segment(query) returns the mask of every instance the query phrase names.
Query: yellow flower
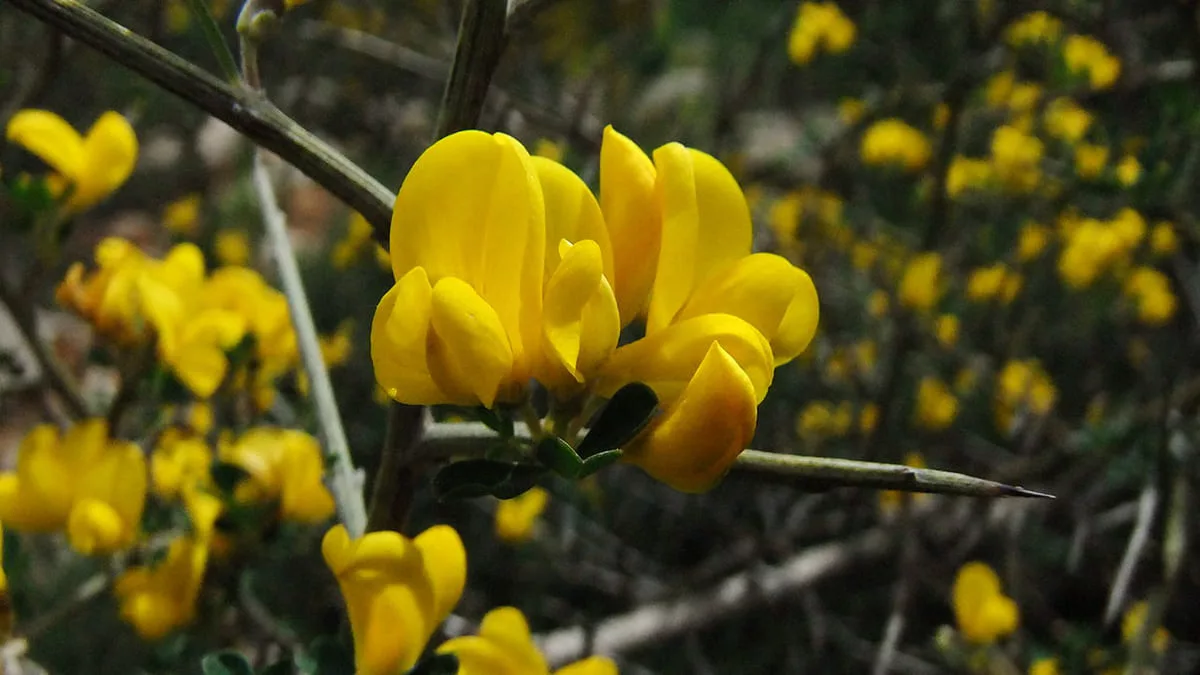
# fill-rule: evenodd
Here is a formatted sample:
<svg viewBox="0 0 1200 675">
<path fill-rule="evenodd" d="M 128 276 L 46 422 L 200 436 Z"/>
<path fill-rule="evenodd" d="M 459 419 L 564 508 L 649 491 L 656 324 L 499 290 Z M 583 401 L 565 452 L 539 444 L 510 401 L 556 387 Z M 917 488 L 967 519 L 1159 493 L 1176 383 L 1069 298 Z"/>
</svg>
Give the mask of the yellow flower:
<svg viewBox="0 0 1200 675">
<path fill-rule="evenodd" d="M 850 126 L 858 122 L 862 117 L 865 111 L 865 104 L 862 99 L 850 97 L 844 97 L 837 102 L 837 109 L 839 118 L 845 125 Z"/>
<path fill-rule="evenodd" d="M 1009 25 L 1004 34 L 1005 40 L 1010 46 L 1016 47 L 1039 44 L 1052 43 L 1059 39 L 1062 29 L 1062 21 L 1042 10 L 1037 10 L 1024 15 Z"/>
<path fill-rule="evenodd" d="M 42 110 L 21 110 L 8 121 L 6 135 L 8 140 L 21 146 L 41 159 L 57 173 L 51 177 L 50 185 L 58 194 L 70 190 L 66 208 L 71 212 L 78 212 L 93 206 L 123 185 L 133 171 L 138 153 L 138 144 L 134 131 L 126 119 L 116 112 L 107 112 L 100 116 L 83 137 L 57 114 Z"/>
<path fill-rule="evenodd" d="M 562 144 L 545 138 L 541 138 L 535 143 L 533 153 L 534 156 L 542 157 L 550 160 L 554 162 L 561 163 L 563 158 L 563 148 Z"/>
<path fill-rule="evenodd" d="M 1015 192 L 1028 192 L 1037 187 L 1041 181 L 1040 163 L 1043 153 L 1044 147 L 1041 141 L 1013 126 L 1006 125 L 997 128 L 993 135 L 991 143 L 991 162 L 996 176 L 1005 187 Z"/>
<path fill-rule="evenodd" d="M 214 253 L 217 259 L 222 265 L 235 266 L 243 266 L 249 261 L 251 252 L 249 239 L 246 233 L 240 229 L 221 229 L 216 233 L 214 243 Z"/>
<path fill-rule="evenodd" d="M 1152 252 L 1158 256 L 1169 256 L 1178 251 L 1179 245 L 1178 237 L 1173 224 L 1167 221 L 1160 221 L 1153 226 L 1150 236 L 1150 245 Z"/>
<path fill-rule="evenodd" d="M 1110 222 L 1112 230 L 1116 235 L 1125 253 L 1130 252 L 1138 246 L 1144 238 L 1147 229 L 1145 220 L 1139 212 L 1129 207 L 1124 207 L 1115 214 Z"/>
<path fill-rule="evenodd" d="M 1022 411 L 1027 411 L 1037 416 L 1041 416 L 1050 412 L 1057 398 L 1057 389 L 1036 359 L 1008 361 L 997 376 L 995 396 L 995 408 L 998 427 L 1009 430 L 1015 413 Z"/>
<path fill-rule="evenodd" d="M 463 591 L 466 575 L 466 554 L 459 536 L 452 528 L 443 525 L 430 528 L 411 540 L 396 532 L 388 531 L 371 532 L 356 540 L 351 539 L 344 526 L 338 525 L 328 531 L 321 544 L 325 561 L 337 580 L 346 604 L 354 640 L 356 672 L 360 675 L 394 675 L 405 672 L 416 663 L 433 633 L 457 603 Z"/>
<path fill-rule="evenodd" d="M 918 171 L 928 163 L 931 155 L 931 148 L 929 142 L 921 132 L 895 117 L 874 122 L 865 132 L 861 140 L 860 153 L 864 163 L 878 166 L 887 165 L 896 166 L 910 172 Z"/>
<path fill-rule="evenodd" d="M 1058 658 L 1054 657 L 1044 657 L 1036 660 L 1031 663 L 1028 670 L 1028 675 L 1060 675 L 1061 672 Z"/>
<path fill-rule="evenodd" d="M 888 313 L 890 305 L 889 297 L 886 291 L 876 289 L 868 296 L 867 303 L 867 312 L 869 316 L 878 319 L 884 317 Z"/>
<path fill-rule="evenodd" d="M 946 192 L 951 198 L 955 198 L 972 189 L 984 188 L 992 180 L 994 173 L 992 165 L 988 160 L 972 158 L 956 155 L 952 160 L 947 173 L 946 184 Z"/>
<path fill-rule="evenodd" d="M 352 264 L 363 254 L 367 252 L 373 253 L 375 249 L 373 235 L 373 229 L 370 224 L 359 212 L 353 212 L 348 222 L 345 236 L 335 244 L 331 256 L 331 261 L 335 269 L 346 269 Z M 229 264 L 244 264 L 244 262 L 227 263 Z M 390 268 L 390 262 L 386 267 Z"/>
<path fill-rule="evenodd" d="M 0 474 L 0 521 L 18 531 L 41 532 L 65 531 L 72 547 L 86 555 L 109 553 L 132 546 L 139 526 L 146 493 L 146 468 L 144 456 L 136 444 L 109 439 L 107 424 L 102 419 L 90 419 L 76 424 L 61 437 L 52 425 L 34 427 L 23 439 L 18 450 L 16 471 Z"/>
<path fill-rule="evenodd" d="M 975 269 L 969 274 L 966 292 L 967 298 L 972 301 L 982 303 L 998 299 L 1004 304 L 1011 302 L 1022 285 L 1021 275 L 1008 269 L 1007 265 L 998 262 L 992 265 Z"/>
<path fill-rule="evenodd" d="M 544 488 L 534 487 L 520 496 L 498 502 L 495 514 L 495 529 L 497 537 L 506 542 L 519 543 L 530 540 L 534 533 L 534 528 L 549 499 L 549 494 Z"/>
<path fill-rule="evenodd" d="M 957 416 L 959 403 L 957 398 L 946 384 L 938 378 L 927 376 L 920 380 L 917 393 L 915 415 L 915 422 L 919 427 L 934 431 L 939 431 L 949 427 Z"/>
<path fill-rule="evenodd" d="M 802 2 L 789 36 L 788 53 L 792 61 L 798 65 L 807 64 L 822 50 L 832 54 L 842 53 L 852 45 L 856 36 L 856 25 L 841 12 L 840 8 L 833 2 Z"/>
<path fill-rule="evenodd" d="M 899 285 L 898 296 L 900 303 L 907 308 L 923 312 L 929 311 L 936 305 L 942 294 L 941 281 L 941 256 L 936 252 L 926 252 L 916 256 L 909 261 L 905 269 Z"/>
<path fill-rule="evenodd" d="M 934 129 L 941 130 L 945 127 L 949 119 L 949 106 L 945 103 L 939 103 L 935 106 L 931 121 Z"/>
<path fill-rule="evenodd" d="M 151 455 L 150 468 L 152 483 L 155 493 L 164 498 L 171 499 L 177 498 L 189 488 L 206 484 L 210 478 L 210 469 L 213 459 L 213 453 L 202 437 L 181 432 L 177 429 L 168 429 L 160 438 Z"/>
<path fill-rule="evenodd" d="M 1068 70 L 1072 72 L 1085 74 L 1091 87 L 1096 90 L 1102 90 L 1111 87 L 1120 74 L 1121 64 L 1118 58 L 1110 54 L 1103 43 L 1089 36 L 1077 35 L 1069 35 L 1063 44 L 1063 58 Z"/>
<path fill-rule="evenodd" d="M 167 205 L 162 216 L 163 225 L 170 231 L 181 236 L 191 237 L 195 235 L 199 219 L 202 197 L 199 193 L 192 193 L 176 200 Z"/>
<path fill-rule="evenodd" d="M 803 193 L 794 191 L 784 195 L 772 203 L 767 216 L 767 221 L 780 246 L 789 247 L 798 244 L 797 231 L 803 213 L 805 197 Z"/>
<path fill-rule="evenodd" d="M 242 502 L 278 501 L 280 517 L 302 522 L 319 523 L 329 518 L 334 512 L 333 497 L 322 482 L 324 464 L 319 443 L 313 436 L 297 430 L 268 427 L 256 427 L 247 431 L 235 440 L 222 442 L 219 449 L 219 459 L 244 469 L 248 476 L 235 489 L 235 497 Z"/>
<path fill-rule="evenodd" d="M 550 675 L 549 667 L 534 643 L 527 621 L 518 609 L 511 607 L 501 607 L 492 610 L 485 615 L 481 623 L 478 635 L 452 638 L 437 649 L 438 653 L 454 654 L 459 661 L 458 675 Z M 617 665 L 607 657 L 593 656 L 555 670 L 553 675 L 618 675 Z"/>
<path fill-rule="evenodd" d="M 214 524 L 221 510 L 220 500 L 215 496 L 193 489 L 184 493 L 185 505 L 191 521 L 190 531 L 170 542 L 164 559 L 153 565 L 130 567 L 116 579 L 114 593 L 119 601 L 121 617 L 129 622 L 144 640 L 158 640 L 174 630 L 191 622 L 195 614 L 196 602 L 202 583 L 212 543 Z"/>
<path fill-rule="evenodd" d="M 125 239 L 109 237 L 101 241 L 95 249 L 96 270 L 85 277 L 82 263 L 76 263 L 71 266 L 56 292 L 58 302 L 78 314 L 94 326 L 100 334 L 123 345 L 140 342 L 145 336 L 145 322 L 140 321 L 136 288 L 137 280 L 151 261 L 134 245 Z"/>
<path fill-rule="evenodd" d="M 860 432 L 864 435 L 868 435 L 873 433 L 878 425 L 880 414 L 879 406 L 872 402 L 864 405 L 859 412 L 858 425 Z"/>
<path fill-rule="evenodd" d="M 1118 162 L 1116 169 L 1117 180 L 1125 187 L 1129 187 L 1137 183 L 1140 179 L 1142 171 L 1141 164 L 1135 156 L 1127 154 Z"/>
<path fill-rule="evenodd" d="M 1172 319 L 1177 309 L 1176 295 L 1172 292 L 1170 281 L 1166 275 L 1154 268 L 1141 266 L 1132 270 L 1124 284 L 1124 294 L 1133 300 L 1136 306 L 1139 321 L 1150 326 L 1161 326 Z"/>
<path fill-rule="evenodd" d="M 1141 601 L 1133 604 L 1126 610 L 1122 618 L 1121 627 L 1122 641 L 1127 644 L 1132 644 L 1141 631 L 1146 620 L 1146 616 L 1149 607 L 1147 601 Z M 1158 626 L 1150 637 L 1150 646 L 1153 651 L 1160 654 L 1165 651 L 1170 639 L 1170 634 L 1164 627 Z"/>
<path fill-rule="evenodd" d="M 256 271 L 242 267 L 223 267 L 213 272 L 204 284 L 197 302 L 200 310 L 220 310 L 238 316 L 244 321 L 247 332 L 254 337 L 255 357 L 257 362 L 256 381 L 252 385 L 257 389 L 268 387 L 274 380 L 297 365 L 298 350 L 287 301 L 283 294 L 268 285 Z"/>
<path fill-rule="evenodd" d="M 1050 233 L 1048 228 L 1033 222 L 1027 222 L 1022 227 L 1018 236 L 1017 257 L 1020 262 L 1028 262 L 1038 257 L 1049 243 Z"/>
<path fill-rule="evenodd" d="M 1072 99 L 1065 97 L 1060 97 L 1053 100 L 1047 105 L 1043 115 L 1043 122 L 1047 132 L 1051 136 L 1072 143 L 1078 142 L 1086 133 L 1092 122 L 1092 114 L 1080 106 Z"/>
<path fill-rule="evenodd" d="M 1100 274 L 1109 268 L 1121 255 L 1125 247 L 1121 236 L 1117 233 L 1116 229 L 1094 219 L 1083 219 L 1074 229 L 1067 239 L 1067 243 L 1060 255 L 1057 266 L 1059 274 L 1070 287 L 1077 289 L 1089 287 Z"/>
<path fill-rule="evenodd" d="M 959 569 L 953 588 L 953 606 L 959 631 L 968 642 L 979 644 L 990 644 L 1016 630 L 1019 620 L 1019 612 L 1015 602 L 1001 592 L 1000 580 L 992 568 L 981 562 L 970 562 Z"/>
<path fill-rule="evenodd" d="M 957 343 L 960 324 L 958 317 L 952 314 L 942 314 L 937 319 L 935 323 L 935 336 L 939 344 L 946 348 L 951 348 Z"/>
<path fill-rule="evenodd" d="M 1005 106 L 1011 96 L 1016 76 L 1012 70 L 1005 70 L 996 73 L 986 82 L 984 93 L 985 101 L 989 107 L 998 108 Z"/>
<path fill-rule="evenodd" d="M 1081 144 L 1075 150 L 1074 162 L 1076 174 L 1086 180 L 1094 180 L 1102 174 L 1107 162 L 1109 150 L 1106 145 Z"/>
</svg>

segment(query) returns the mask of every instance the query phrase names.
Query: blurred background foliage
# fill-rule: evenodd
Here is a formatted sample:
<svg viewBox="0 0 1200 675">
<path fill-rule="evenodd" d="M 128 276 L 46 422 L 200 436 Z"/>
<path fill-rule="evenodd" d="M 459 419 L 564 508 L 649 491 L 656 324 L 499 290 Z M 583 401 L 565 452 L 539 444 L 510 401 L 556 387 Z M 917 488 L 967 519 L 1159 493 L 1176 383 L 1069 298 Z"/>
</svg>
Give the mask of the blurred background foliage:
<svg viewBox="0 0 1200 675">
<path fill-rule="evenodd" d="M 837 5 L 769 0 L 559 0 L 545 5 L 511 38 L 479 126 L 514 134 L 536 153 L 557 156 L 594 186 L 600 133 L 609 122 L 648 150 L 673 139 L 717 155 L 737 174 L 755 216 L 757 248 L 783 253 L 812 274 L 821 297 L 821 328 L 807 355 L 780 371 L 761 412 L 755 448 L 906 463 L 966 472 L 1054 493 L 1055 501 L 992 501 L 937 497 L 909 499 L 857 490 L 818 492 L 734 474 L 704 496 L 681 495 L 622 465 L 576 486 L 551 480 L 544 512 L 534 506 L 514 535 L 497 537 L 495 500 L 441 504 L 419 492 L 410 529 L 448 521 L 461 532 L 469 550 L 469 587 L 457 613 L 473 621 L 498 604 L 518 605 L 538 632 L 592 624 L 658 601 L 711 597 L 721 583 L 785 564 L 819 545 L 849 551 L 810 580 L 760 594 L 751 585 L 726 609 L 687 604 L 686 631 L 650 625 L 617 656 L 626 673 L 865 673 L 882 661 L 892 672 L 1024 672 L 1051 657 L 1062 672 L 1196 672 L 1200 667 L 1200 564 L 1194 552 L 1200 293 L 1197 171 L 1200 164 L 1200 35 L 1194 2 L 848 0 Z M 248 181 L 249 146 L 224 124 L 0 3 L 0 112 L 5 120 L 19 107 L 45 107 L 83 129 L 103 110 L 116 109 L 132 120 L 142 146 L 137 170 L 123 190 L 71 222 L 27 296 L 48 318 L 51 343 L 98 401 L 115 390 L 113 366 L 97 363 L 85 329 L 56 310 L 52 290 L 70 262 L 89 259 L 99 238 L 116 233 L 158 253 L 180 239 L 196 241 L 211 260 L 248 263 L 271 274 Z M 198 654 L 232 644 L 264 662 L 321 636 L 345 636 L 340 598 L 310 529 L 286 526 L 248 541 L 210 566 L 195 627 L 152 645 L 137 640 L 105 593 L 80 603 L 71 598 L 102 565 L 66 555 L 51 541 L 5 534 L 5 564 L 32 658 L 53 673 L 195 672 Z M 314 0 L 288 13 L 262 54 L 265 85 L 273 102 L 394 188 L 428 142 L 456 36 L 458 2 Z M 360 220 L 311 182 L 279 165 L 276 170 L 320 330 L 349 337 L 349 351 L 332 374 L 356 461 L 372 474 L 386 418 L 371 370 L 366 331 L 376 302 L 391 283 Z M 960 566 L 973 559 L 991 564 L 1021 613 L 1016 632 L 980 649 L 942 628 L 956 625 L 950 587 Z M 185 0 L 95 1 L 93 7 L 195 63 L 216 67 Z M 11 282 L 35 252 L 14 196 L 20 173 L 42 171 L 36 159 L 9 143 L 0 152 L 9 199 L 0 205 L 5 278 Z M 5 462 L 25 430 L 41 418 L 42 401 L 17 372 L 4 381 Z M 1120 616 L 1146 598 L 1172 638 L 1132 665 Z M 311 416 L 299 383 L 287 382 L 269 416 L 304 426 Z M 216 0 L 212 7 L 231 42 L 236 6 Z M 857 544 L 874 533 L 882 545 Z"/>
</svg>

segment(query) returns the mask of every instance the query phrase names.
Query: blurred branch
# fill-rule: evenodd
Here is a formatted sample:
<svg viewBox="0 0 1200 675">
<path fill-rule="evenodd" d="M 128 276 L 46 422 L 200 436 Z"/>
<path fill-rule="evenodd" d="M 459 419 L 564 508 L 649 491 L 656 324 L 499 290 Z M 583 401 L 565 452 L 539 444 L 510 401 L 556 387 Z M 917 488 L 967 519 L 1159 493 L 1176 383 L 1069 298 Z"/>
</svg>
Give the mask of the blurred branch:
<svg viewBox="0 0 1200 675">
<path fill-rule="evenodd" d="M 259 145 L 275 153 L 360 213 L 373 225 L 376 240 L 387 246 L 394 193 L 327 143 L 311 133 L 255 92 L 242 90 L 224 82 L 209 73 L 74 0 L 7 0 L 7 4 L 34 17 L 98 51 L 231 126 Z"/>
<path fill-rule="evenodd" d="M 112 586 L 113 576 L 109 573 L 102 572 L 93 575 L 82 582 L 75 590 L 72 596 L 59 605 L 25 623 L 20 635 L 27 640 L 35 640 L 43 634 L 57 626 L 63 621 L 74 615 L 89 603 L 98 598 Z"/>
<path fill-rule="evenodd" d="M 32 352 L 49 388 L 57 394 L 72 417 L 77 419 L 88 416 L 89 409 L 73 376 L 42 341 L 38 336 L 36 311 L 24 297 L 20 297 L 9 289 L 8 284 L 0 280 L 0 300 L 8 309 L 19 332 Z"/>
<path fill-rule="evenodd" d="M 4 123 L 43 91 L 54 78 L 61 64 L 65 41 L 62 34 L 52 26 L 47 26 L 46 45 L 40 63 L 27 73 L 27 77 L 18 83 L 13 94 L 0 108 L 0 123 Z"/>
<path fill-rule="evenodd" d="M 1121 560 L 1108 597 L 1103 619 L 1104 625 L 1111 625 L 1124 605 L 1127 593 L 1139 560 L 1150 540 L 1151 527 L 1154 521 L 1157 510 L 1159 494 L 1154 481 L 1150 479 L 1144 488 L 1138 503 L 1137 518 L 1124 554 Z"/>
</svg>

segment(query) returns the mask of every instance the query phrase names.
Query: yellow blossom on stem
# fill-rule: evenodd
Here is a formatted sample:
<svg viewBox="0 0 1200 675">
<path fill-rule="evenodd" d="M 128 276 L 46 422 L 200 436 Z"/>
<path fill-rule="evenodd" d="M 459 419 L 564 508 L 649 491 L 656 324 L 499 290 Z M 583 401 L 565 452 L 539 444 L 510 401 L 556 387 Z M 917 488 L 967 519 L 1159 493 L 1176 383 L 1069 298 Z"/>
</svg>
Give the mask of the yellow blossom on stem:
<svg viewBox="0 0 1200 675">
<path fill-rule="evenodd" d="M 549 493 L 544 489 L 536 486 L 515 498 L 500 501 L 497 505 L 494 524 L 497 537 L 506 542 L 517 543 L 528 541 L 533 537 L 535 525 L 549 502 Z"/>
<path fill-rule="evenodd" d="M 936 305 L 942 294 L 941 276 L 942 258 L 937 252 L 924 252 L 911 259 L 906 266 L 899 285 L 898 298 L 902 305 L 913 310 L 928 312 Z"/>
<path fill-rule="evenodd" d="M 968 642 L 979 644 L 990 644 L 1016 630 L 1019 620 L 1019 612 L 1015 602 L 1002 593 L 999 578 L 991 567 L 981 562 L 970 562 L 959 569 L 953 588 L 953 606 L 959 631 Z"/>
<path fill-rule="evenodd" d="M 278 501 L 280 517 L 301 522 L 318 523 L 328 519 L 334 512 L 334 498 L 322 481 L 324 463 L 318 439 L 298 430 L 256 426 L 234 440 L 221 442 L 218 455 L 222 461 L 238 466 L 247 473 L 247 478 L 237 485 L 234 495 L 240 502 Z"/>
<path fill-rule="evenodd" d="M 193 237 L 196 233 L 202 202 L 202 196 L 196 192 L 173 201 L 165 207 L 162 218 L 164 227 L 170 231 L 180 236 Z"/>
<path fill-rule="evenodd" d="M 840 9 L 835 2 L 802 2 L 789 36 L 788 53 L 794 64 L 801 65 L 807 64 L 821 51 L 836 55 L 845 51 L 854 43 L 856 35 L 856 26 Z"/>
<path fill-rule="evenodd" d="M 1142 173 L 1142 167 L 1138 159 L 1133 155 L 1128 154 L 1123 156 L 1117 165 L 1115 170 L 1118 181 L 1125 187 L 1131 187 L 1139 181 Z"/>
<path fill-rule="evenodd" d="M 123 185 L 133 171 L 138 154 L 138 140 L 128 121 L 118 113 L 110 111 L 100 116 L 83 137 L 62 118 L 53 112 L 28 109 L 17 112 L 8 122 L 6 136 L 8 140 L 21 146 L 41 159 L 56 172 L 49 180 L 50 188 L 60 195 L 69 190 L 66 207 L 69 212 L 80 212 L 94 205 Z"/>
<path fill-rule="evenodd" d="M 1051 136 L 1070 143 L 1075 143 L 1082 139 L 1092 124 L 1093 119 L 1091 113 L 1077 104 L 1074 100 L 1066 97 L 1060 97 L 1054 99 L 1047 105 L 1043 114 L 1043 122 L 1047 132 Z"/>
<path fill-rule="evenodd" d="M 146 493 L 146 464 L 141 450 L 133 443 L 109 439 L 107 423 L 101 419 L 90 419 L 78 423 L 61 436 L 55 427 L 46 424 L 36 427 L 25 436 L 18 450 L 16 471 L 0 474 L 0 521 L 18 531 L 41 532 L 65 531 L 72 547 L 85 555 L 109 553 L 132 546 L 139 526 Z"/>
<path fill-rule="evenodd" d="M 1140 266 L 1133 269 L 1125 281 L 1123 293 L 1135 303 L 1139 322 L 1153 326 L 1161 326 L 1173 318 L 1177 309 L 1177 300 L 1168 277 L 1158 270 L 1151 267 Z"/>
<path fill-rule="evenodd" d="M 1121 256 L 1125 248 L 1122 238 L 1115 229 L 1102 222 L 1089 218 L 1081 221 L 1070 234 L 1058 260 L 1057 267 L 1059 274 L 1067 285 L 1076 289 L 1087 288 Z"/>
<path fill-rule="evenodd" d="M 477 635 L 452 638 L 438 648 L 438 653 L 455 655 L 459 661 L 458 675 L 550 675 L 549 667 L 534 643 L 527 621 L 518 609 L 511 607 L 501 607 L 492 610 L 484 616 Z M 617 666 L 611 659 L 601 656 L 593 656 L 555 670 L 553 675 L 618 675 Z"/>
<path fill-rule="evenodd" d="M 354 211 L 350 217 L 344 237 L 335 244 L 330 255 L 332 264 L 335 269 L 343 270 L 349 267 L 365 253 L 374 254 L 375 246 L 372 227 L 360 213 Z M 245 264 L 244 263 L 229 263 L 231 264 Z M 390 263 L 386 267 L 390 269 Z"/>
<path fill-rule="evenodd" d="M 151 455 L 150 462 L 150 472 L 152 485 L 156 494 L 167 499 L 176 499 L 189 488 L 207 484 L 210 479 L 210 469 L 213 459 L 213 453 L 204 438 L 172 428 L 165 431 L 160 438 Z"/>
<path fill-rule="evenodd" d="M 1150 247 L 1152 252 L 1158 256 L 1168 256 L 1173 254 L 1178 251 L 1179 245 L 1178 235 L 1172 222 L 1166 221 L 1160 221 L 1153 226 L 1150 235 Z"/>
<path fill-rule="evenodd" d="M 1104 145 L 1082 144 L 1075 148 L 1074 163 L 1076 174 L 1086 180 L 1093 180 L 1099 177 L 1103 172 L 1108 159 L 1109 149 Z"/>
<path fill-rule="evenodd" d="M 1062 21 L 1041 9 L 1028 13 L 1011 23 L 1005 31 L 1004 36 L 1006 42 L 1012 47 L 1050 43 L 1057 41 L 1062 31 Z"/>
<path fill-rule="evenodd" d="M 959 403 L 957 398 L 946 384 L 940 379 L 930 376 L 921 378 L 917 391 L 914 421 L 919 427 L 934 431 L 942 430 L 952 424 L 958 413 Z"/>
<path fill-rule="evenodd" d="M 1074 73 L 1085 74 L 1092 89 L 1101 90 L 1112 87 L 1120 73 L 1121 64 L 1118 58 L 1110 54 L 1103 43 L 1089 36 L 1079 35 L 1069 35 L 1063 45 L 1063 58 L 1068 70 Z"/>
<path fill-rule="evenodd" d="M 348 611 L 354 642 L 356 672 L 360 675 L 394 675 L 410 670 L 418 660 L 434 631 L 449 614 L 461 596 L 466 579 L 466 554 L 460 537 L 452 528 L 442 525 L 429 528 L 412 540 L 392 531 L 372 532 L 352 541 L 344 526 L 338 525 L 328 531 L 322 542 L 322 555 L 337 580 Z"/>
<path fill-rule="evenodd" d="M 863 162 L 869 165 L 884 166 L 896 166 L 910 172 L 918 171 L 927 164 L 931 156 L 930 143 L 922 133 L 899 119 L 890 118 L 876 122 L 867 128 L 862 138 L 860 152 Z"/>
<path fill-rule="evenodd" d="M 1007 189 L 1017 192 L 1029 192 L 1038 186 L 1041 181 L 1040 163 L 1043 155 L 1044 146 L 1041 140 L 1011 125 L 1005 125 L 996 129 L 992 137 L 991 146 L 991 161 L 996 177 Z"/>
</svg>

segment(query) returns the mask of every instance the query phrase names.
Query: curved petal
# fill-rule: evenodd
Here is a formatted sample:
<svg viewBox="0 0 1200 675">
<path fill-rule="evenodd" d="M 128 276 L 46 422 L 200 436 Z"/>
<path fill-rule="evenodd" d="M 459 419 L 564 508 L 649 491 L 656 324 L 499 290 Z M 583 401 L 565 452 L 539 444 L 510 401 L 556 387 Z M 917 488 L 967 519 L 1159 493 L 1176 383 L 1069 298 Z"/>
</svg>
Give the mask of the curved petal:
<svg viewBox="0 0 1200 675">
<path fill-rule="evenodd" d="M 402 403 L 414 405 L 432 405 L 452 402 L 450 398 L 432 378 L 427 359 L 427 345 L 432 309 L 432 289 L 424 268 L 416 267 L 403 276 L 383 297 L 378 305 L 372 322 L 370 342 L 373 365 L 378 383 L 391 398 Z"/>
<path fill-rule="evenodd" d="M 620 675 L 616 663 L 607 657 L 603 656 L 593 656 L 567 665 L 555 671 L 553 675 Z"/>
<path fill-rule="evenodd" d="M 668 408 L 663 416 L 626 448 L 625 459 L 643 469 L 656 479 L 684 492 L 700 492 L 710 488 L 723 477 L 736 458 L 752 439 L 755 430 L 757 402 L 753 383 L 739 364 L 717 342 L 713 342 L 695 374 L 678 400 Z"/>
<path fill-rule="evenodd" d="M 8 140 L 21 146 L 38 157 L 57 172 L 73 182 L 77 182 L 85 170 L 86 160 L 83 137 L 58 114 L 43 110 L 26 109 L 18 112 L 9 120 L 6 130 L 6 136 Z"/>
<path fill-rule="evenodd" d="M 280 468 L 282 487 L 280 499 L 280 511 L 283 517 L 301 522 L 318 523 L 327 520 L 335 512 L 335 503 L 332 495 L 322 480 L 324 462 L 318 441 L 309 434 L 287 429 L 284 439 L 285 454 L 281 457 Z"/>
<path fill-rule="evenodd" d="M 728 313 L 744 319 L 760 331 L 771 342 L 776 368 L 796 357 L 807 347 L 816 331 L 819 314 L 817 292 L 808 274 L 780 256 L 767 253 L 758 253 L 741 258 L 697 287 L 676 319 L 681 320 L 708 313 Z"/>
<path fill-rule="evenodd" d="M 74 497 L 76 474 L 70 471 L 61 453 L 61 443 L 58 432 L 53 425 L 39 425 L 30 431 L 21 441 L 18 451 L 16 474 L 5 474 L 0 479 L 0 520 L 21 529 L 43 531 L 59 529 L 65 525 Z M 96 426 L 82 423 L 72 428 L 72 432 L 81 427 L 87 429 Z M 81 452 L 87 448 L 78 448 Z"/>
<path fill-rule="evenodd" d="M 528 675 L 527 671 L 521 669 L 501 646 L 481 636 L 462 636 L 448 640 L 437 649 L 438 654 L 454 654 L 460 663 L 457 675 Z"/>
<path fill-rule="evenodd" d="M 669 143 L 654 151 L 654 160 L 657 171 L 656 191 L 662 218 L 662 240 L 647 320 L 647 334 L 660 330 L 673 321 L 694 289 L 712 275 L 750 252 L 752 227 L 749 210 L 742 192 L 732 175 L 716 158 L 676 143 Z"/>
<path fill-rule="evenodd" d="M 127 120 L 117 112 L 109 111 L 100 116 L 82 140 L 85 162 L 82 173 L 78 176 L 75 190 L 70 197 L 69 208 L 79 210 L 87 208 L 106 197 L 122 185 L 130 176 L 135 166 L 138 153 L 138 144 L 135 132 Z"/>
<path fill-rule="evenodd" d="M 583 327 L 577 364 L 578 371 L 588 378 L 611 356 L 618 343 L 621 327 L 618 303 L 613 290 L 607 279 L 601 278 L 599 287 L 584 307 L 581 323 Z"/>
<path fill-rule="evenodd" d="M 527 622 L 521 611 L 513 607 L 499 607 L 488 612 L 481 621 L 479 635 L 502 648 L 517 667 L 516 673 L 545 673 L 548 669 L 544 658 L 535 645 Z"/>
<path fill-rule="evenodd" d="M 547 354 L 563 367 L 578 381 L 583 381 L 578 369 L 578 364 L 583 328 L 582 323 L 584 308 L 599 288 L 603 276 L 601 250 L 595 241 L 588 240 L 572 245 L 565 238 L 560 245 L 561 261 L 547 282 L 543 311 L 544 334 Z"/>
<path fill-rule="evenodd" d="M 545 205 L 546 251 L 544 265 L 544 273 L 547 278 L 560 266 L 561 241 L 566 240 L 572 243 L 591 240 L 598 246 L 603 264 L 604 275 L 609 279 L 613 279 L 613 258 L 609 235 L 600 206 L 586 184 L 572 171 L 559 163 L 544 157 L 535 157 L 530 158 L 541 185 Z"/>
<path fill-rule="evenodd" d="M 452 527 L 445 525 L 438 525 L 425 530 L 413 540 L 414 545 L 421 552 L 424 568 L 429 580 L 433 596 L 432 613 L 430 624 L 435 626 L 443 622 L 459 601 L 465 587 L 467 562 L 465 548 L 459 535 Z"/>
<path fill-rule="evenodd" d="M 494 403 L 501 387 L 513 375 L 514 355 L 500 318 L 494 308 L 469 285 L 460 279 L 449 277 L 438 281 L 432 291 L 431 318 L 433 337 L 429 344 L 429 367 L 435 382 L 455 400 L 469 404 L 477 401 L 490 408 Z"/>
<path fill-rule="evenodd" d="M 75 550 L 84 555 L 90 555 L 115 551 L 127 543 L 130 538 L 128 529 L 121 517 L 112 506 L 102 501 L 86 498 L 78 501 L 71 511 L 67 526 L 67 532 L 69 543 Z"/>
<path fill-rule="evenodd" d="M 773 378 L 774 365 L 770 345 L 762 334 L 745 320 L 729 314 L 706 314 L 673 324 L 658 332 L 618 348 L 601 369 L 596 387 L 597 394 L 610 397 L 620 387 L 633 382 L 642 382 L 654 389 L 663 405 L 668 405 L 681 395 L 715 341 L 745 370 L 754 387 L 756 403 L 762 401 Z"/>
<path fill-rule="evenodd" d="M 654 280 L 661 241 L 662 226 L 655 196 L 656 170 L 650 159 L 636 144 L 609 125 L 605 128 L 600 154 L 600 205 L 610 237 L 613 256 L 613 274 L 610 278 L 620 311 L 621 324 L 625 326 L 645 310 Z"/>
</svg>

